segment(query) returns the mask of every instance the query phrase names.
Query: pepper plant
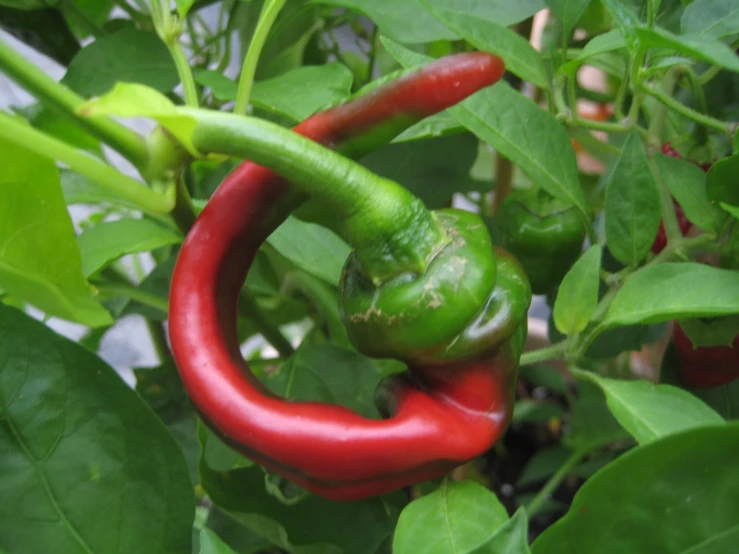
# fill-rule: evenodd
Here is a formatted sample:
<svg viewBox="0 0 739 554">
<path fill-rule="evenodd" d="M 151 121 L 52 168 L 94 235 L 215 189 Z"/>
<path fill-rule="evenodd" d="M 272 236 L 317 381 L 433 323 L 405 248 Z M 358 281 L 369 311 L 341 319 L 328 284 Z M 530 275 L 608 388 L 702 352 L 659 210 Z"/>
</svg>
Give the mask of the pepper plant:
<svg viewBox="0 0 739 554">
<path fill-rule="evenodd" d="M 76 553 L 511 553 L 736 552 L 739 510 L 739 285 L 738 78 L 739 0 L 263 0 L 0 0 L 0 77 L 31 95 L 30 103 L 3 100 L 0 121 L 0 489 L 5 508 L 0 524 L 0 553 Z M 135 325 L 129 349 L 149 348 L 159 364 L 108 366 L 110 338 Z"/>
</svg>

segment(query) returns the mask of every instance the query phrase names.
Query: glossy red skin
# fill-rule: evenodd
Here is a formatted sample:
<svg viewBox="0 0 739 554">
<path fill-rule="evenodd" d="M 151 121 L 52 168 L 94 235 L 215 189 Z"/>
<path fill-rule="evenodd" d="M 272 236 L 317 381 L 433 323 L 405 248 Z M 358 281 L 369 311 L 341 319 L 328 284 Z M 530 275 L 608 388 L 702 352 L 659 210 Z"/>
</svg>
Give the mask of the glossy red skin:
<svg viewBox="0 0 739 554">
<path fill-rule="evenodd" d="M 667 245 L 667 238 L 664 226 L 664 222 L 661 220 L 658 232 L 650 251 L 656 254 L 660 253 Z M 690 229 L 692 225 L 685 215 L 684 211 L 677 202 L 673 198 L 678 225 L 682 235 L 685 236 Z M 670 156 L 678 159 L 682 159 L 681 154 L 672 147 L 671 143 L 668 142 L 662 145 L 661 150 L 664 155 Z M 704 172 L 708 172 L 712 164 L 706 162 L 702 164 L 697 164 Z"/>
<path fill-rule="evenodd" d="M 482 361 L 451 369 L 414 368 L 414 381 L 395 379 L 392 386 L 392 416 L 384 420 L 371 420 L 341 406 L 315 402 L 290 402 L 275 396 L 252 374 L 240 353 L 236 325 L 238 295 L 259 246 L 290 212 L 284 204 L 290 193 L 287 183 L 269 170 L 246 161 L 225 179 L 197 220 L 182 247 L 173 276 L 170 301 L 169 330 L 174 356 L 188 394 L 211 428 L 248 457 L 316 494 L 335 500 L 354 500 L 381 494 L 441 475 L 488 450 L 504 432 L 512 413 L 514 372 L 509 365 Z M 315 115 L 296 127 L 294 131 L 339 149 L 343 141 L 370 130 L 388 118 L 403 116 L 408 110 L 418 115 L 432 115 L 499 79 L 504 69 L 498 57 L 474 52 L 433 63 L 415 75 L 385 88 L 385 92 Z"/>
<path fill-rule="evenodd" d="M 702 347 L 694 348 L 692 343 L 679 325 L 675 324 L 673 334 L 673 342 L 680 358 L 680 373 L 683 381 L 689 388 L 710 388 L 725 385 L 739 378 L 739 336 L 736 337 L 731 346 Z"/>
</svg>

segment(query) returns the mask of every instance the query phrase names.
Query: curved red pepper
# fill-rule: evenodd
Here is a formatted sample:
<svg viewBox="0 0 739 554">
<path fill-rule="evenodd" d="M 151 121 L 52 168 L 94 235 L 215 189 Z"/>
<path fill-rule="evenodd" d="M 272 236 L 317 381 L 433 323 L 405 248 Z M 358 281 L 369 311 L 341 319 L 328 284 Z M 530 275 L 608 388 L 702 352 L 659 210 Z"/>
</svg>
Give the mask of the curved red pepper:
<svg viewBox="0 0 739 554">
<path fill-rule="evenodd" d="M 725 385 L 739 378 L 739 336 L 736 337 L 731 346 L 698 347 L 694 348 L 692 343 L 680 326 L 676 322 L 673 333 L 673 342 L 680 359 L 679 369 L 683 381 L 689 388 L 710 388 Z"/>
<path fill-rule="evenodd" d="M 501 347 L 494 358 L 455 367 L 412 368 L 412 376 L 395 376 L 386 387 L 392 394 L 389 420 L 370 420 L 340 406 L 314 402 L 290 402 L 272 395 L 251 372 L 241 356 L 236 329 L 236 306 L 239 291 L 259 246 L 297 203 L 287 184 L 268 169 L 246 162 L 229 175 L 210 200 L 183 245 L 172 280 L 169 325 L 173 351 L 184 384 L 193 402 L 216 433 L 250 458 L 315 493 L 336 500 L 351 500 L 382 494 L 407 485 L 443 475 L 456 466 L 485 452 L 496 442 L 508 424 L 512 410 L 516 360 L 512 362 L 508 347 Z M 314 116 L 297 126 L 295 131 L 324 144 L 340 149 L 356 137 L 394 118 L 404 118 L 406 124 L 453 105 L 474 92 L 499 80 L 504 66 L 496 56 L 474 52 L 439 61 L 410 76 L 359 99 Z M 352 144 L 353 153 L 361 151 Z"/>
</svg>

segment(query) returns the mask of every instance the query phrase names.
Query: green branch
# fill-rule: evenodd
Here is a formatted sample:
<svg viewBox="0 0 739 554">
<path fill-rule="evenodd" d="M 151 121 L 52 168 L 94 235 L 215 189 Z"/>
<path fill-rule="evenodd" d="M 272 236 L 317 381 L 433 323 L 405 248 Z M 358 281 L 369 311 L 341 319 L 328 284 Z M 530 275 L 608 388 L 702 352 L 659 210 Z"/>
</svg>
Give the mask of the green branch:
<svg viewBox="0 0 739 554">
<path fill-rule="evenodd" d="M 280 11 L 287 0 L 267 0 L 262 9 L 261 14 L 248 48 L 244 61 L 239 81 L 237 96 L 233 113 L 246 115 L 258 61 L 270 30 Z"/>
<path fill-rule="evenodd" d="M 522 366 L 533 365 L 542 362 L 562 358 L 566 351 L 568 342 L 567 340 L 539 349 L 530 352 L 526 352 L 521 355 L 519 365 Z"/>
<path fill-rule="evenodd" d="M 725 134 L 731 134 L 731 125 L 709 116 L 703 114 L 686 106 L 657 88 L 652 86 L 642 85 L 641 90 L 653 97 L 669 108 L 685 117 L 705 126 L 719 131 Z"/>
<path fill-rule="evenodd" d="M 135 132 L 107 117 L 83 118 L 78 115 L 77 110 L 86 101 L 64 85 L 57 82 L 14 50 L 7 44 L 0 40 L 0 69 L 31 94 L 44 104 L 57 109 L 69 116 L 81 127 L 120 153 L 138 168 L 142 168 L 147 164 L 149 156 L 144 139 Z"/>
<path fill-rule="evenodd" d="M 23 147 L 43 157 L 63 163 L 71 169 L 110 190 L 147 212 L 158 213 L 169 213 L 174 205 L 174 197 L 169 197 L 156 192 L 139 182 L 124 175 L 104 162 L 74 148 L 66 143 L 40 132 L 21 120 L 6 114 L 0 114 L 0 138 Z"/>
<path fill-rule="evenodd" d="M 547 501 L 549 500 L 552 493 L 554 493 L 561 483 L 572 471 L 579 464 L 583 457 L 587 454 L 587 450 L 576 450 L 571 454 L 538 492 L 525 508 L 526 512 L 530 518 L 542 509 Z"/>
</svg>

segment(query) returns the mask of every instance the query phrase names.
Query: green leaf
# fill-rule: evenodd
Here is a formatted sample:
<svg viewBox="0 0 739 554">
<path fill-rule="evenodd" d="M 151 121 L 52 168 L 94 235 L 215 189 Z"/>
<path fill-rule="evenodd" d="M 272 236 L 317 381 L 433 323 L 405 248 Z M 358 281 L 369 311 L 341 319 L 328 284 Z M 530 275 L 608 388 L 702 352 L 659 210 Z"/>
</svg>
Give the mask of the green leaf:
<svg viewBox="0 0 739 554">
<path fill-rule="evenodd" d="M 622 554 L 626 552 L 704 552 L 708 553 L 731 552 L 735 549 L 739 532 L 737 509 L 739 500 L 739 424 L 694 429 L 668 436 L 637 448 L 623 455 L 590 478 L 577 493 L 568 513 L 538 537 L 532 548 L 534 554 L 566 553 L 570 554 Z"/>
<path fill-rule="evenodd" d="M 176 4 L 178 15 L 179 13 L 180 18 L 184 19 L 187 15 L 193 4 L 194 4 L 195 0 L 176 0 Z"/>
<path fill-rule="evenodd" d="M 712 165 L 707 175 L 707 196 L 710 201 L 725 203 L 735 207 L 739 207 L 739 152 Z"/>
<path fill-rule="evenodd" d="M 739 58 L 729 46 L 709 36 L 699 34 L 681 35 L 675 35 L 666 30 L 658 28 L 649 29 L 645 28 L 636 29 L 637 37 L 643 46 L 649 48 L 662 48 L 672 50 L 700 61 L 714 64 L 735 72 L 739 72 Z"/>
<path fill-rule="evenodd" d="M 562 25 L 564 34 L 569 34 L 586 11 L 591 1 L 592 0 L 545 0 L 545 4 L 550 8 Z"/>
<path fill-rule="evenodd" d="M 165 93 L 171 91 L 180 81 L 173 61 L 166 47 L 156 34 L 149 32 L 129 29 L 125 29 L 116 33 L 99 38 L 81 50 L 71 62 L 62 82 L 79 94 L 87 97 L 100 95 L 112 89 L 117 82 L 124 81 L 146 85 Z"/>
<path fill-rule="evenodd" d="M 707 231 L 719 231 L 724 216 L 720 210 L 710 203 L 707 192 L 707 178 L 706 173 L 694 164 L 658 153 L 655 157 L 655 163 L 661 179 L 682 208 L 690 222 Z"/>
<path fill-rule="evenodd" d="M 606 236 L 609 250 L 616 259 L 627 265 L 636 266 L 649 252 L 659 227 L 660 217 L 660 196 L 641 141 L 636 132 L 632 132 L 627 138 L 622 149 L 622 153 L 611 174 L 606 190 L 604 203 Z"/>
<path fill-rule="evenodd" d="M 351 250 L 349 246 L 336 234 L 320 225 L 304 222 L 294 217 L 290 217 L 268 237 L 267 243 L 283 256 L 308 273 L 323 280 L 337 287 L 343 266 Z"/>
<path fill-rule="evenodd" d="M 31 123 L 34 128 L 38 129 L 79 149 L 87 150 L 98 156 L 102 156 L 102 149 L 99 141 L 80 127 L 71 119 L 60 112 L 40 104 L 35 104 L 22 109 L 14 108 L 15 112 L 20 114 Z"/>
<path fill-rule="evenodd" d="M 113 544 L 119 552 L 156 552 L 178 554 L 190 551 L 194 498 L 183 456 L 173 438 L 154 414 L 109 366 L 88 350 L 53 333 L 49 328 L 16 310 L 0 305 L 0 435 L 0 490 L 5 508 L 0 523 L 0 542 L 10 552 L 109 552 Z"/>
<path fill-rule="evenodd" d="M 565 335 L 575 334 L 584 330 L 587 326 L 596 309 L 600 279 L 600 272 L 602 249 L 599 245 L 593 245 L 577 261 L 565 276 L 558 290 L 554 308 L 554 320 L 558 330 Z"/>
<path fill-rule="evenodd" d="M 739 272 L 717 268 L 697 263 L 666 263 L 644 268 L 631 275 L 616 295 L 606 315 L 604 323 L 610 326 L 640 323 L 657 323 L 679 318 L 730 315 L 739 313 Z"/>
<path fill-rule="evenodd" d="M 298 349 L 276 373 L 272 374 L 265 380 L 265 384 L 276 394 L 293 401 L 318 401 L 341 405 L 350 408 L 367 417 L 376 418 L 378 413 L 374 403 L 374 391 L 380 379 L 380 375 L 372 360 L 355 352 L 329 344 L 303 344 Z"/>
<path fill-rule="evenodd" d="M 446 554 L 450 552 L 461 554 L 476 552 L 478 548 L 488 542 L 499 528 L 509 520 L 507 512 L 494 493 L 474 482 L 457 482 L 445 479 L 439 488 L 432 493 L 414 501 L 406 507 L 400 515 L 393 542 L 393 554 Z"/>
<path fill-rule="evenodd" d="M 546 422 L 555 419 L 561 418 L 563 411 L 560 406 L 552 402 L 538 402 L 533 400 L 524 399 L 515 402 L 512 422 L 516 423 L 527 422 Z"/>
<path fill-rule="evenodd" d="M 141 209 L 140 207 L 118 195 L 108 189 L 101 186 L 97 183 L 79 174 L 67 169 L 60 169 L 60 175 L 61 185 L 65 201 L 68 205 L 83 204 L 102 204 L 106 203 L 129 208 L 135 210 Z"/>
<path fill-rule="evenodd" d="M 377 24 L 382 33 L 400 42 L 408 44 L 414 44 L 440 40 L 449 40 L 458 38 L 455 34 L 431 16 L 417 0 L 309 0 L 313 4 L 325 4 L 345 7 L 360 12 Z"/>
<path fill-rule="evenodd" d="M 88 277 L 115 260 L 127 254 L 150 251 L 165 246 L 180 243 L 183 239 L 179 234 L 164 227 L 148 219 L 137 219 L 125 218 L 117 221 L 106 222 L 86 230 L 78 238 L 78 242 L 82 256 L 82 268 L 84 275 Z"/>
<path fill-rule="evenodd" d="M 261 109 L 288 117 L 294 121 L 301 121 L 316 112 L 340 101 L 350 95 L 353 78 L 351 71 L 342 64 L 330 63 L 322 66 L 306 66 L 289 71 L 277 77 L 256 83 L 252 91 L 251 103 Z M 196 73 L 196 81 L 211 88 L 215 97 L 221 100 L 235 100 L 238 87 L 236 83 L 215 71 L 207 70 Z M 294 92 L 300 90 L 299 96 Z"/>
<path fill-rule="evenodd" d="M 534 181 L 554 196 L 576 205 L 584 214 L 588 214 L 590 209 L 585 200 L 579 181 L 575 154 L 566 132 L 549 113 L 504 83 L 500 83 L 481 91 L 449 110 L 454 117 L 482 140 L 493 146 L 496 150 L 516 164 Z M 428 62 L 429 58 L 411 51 L 383 37 L 381 40 L 390 54 L 405 67 L 416 67 Z M 536 129 L 537 133 L 531 133 L 530 129 Z"/>
<path fill-rule="evenodd" d="M 694 0 L 685 10 L 681 19 L 681 31 L 686 34 L 693 33 L 699 33 L 718 38 L 728 37 L 739 33 L 739 0 Z"/>
<path fill-rule="evenodd" d="M 635 32 L 639 24 L 639 19 L 622 0 L 600 0 L 603 5 L 611 15 L 615 23 L 630 46 L 634 45 L 636 41 L 636 36 Z"/>
<path fill-rule="evenodd" d="M 164 95 L 152 88 L 136 83 L 122 83 L 118 82 L 110 92 L 96 99 L 87 102 L 80 108 L 79 113 L 84 116 L 109 115 L 124 117 L 149 117 L 155 120 L 165 128 L 192 154 L 198 156 L 199 154 L 192 143 L 192 137 L 197 124 L 194 118 L 179 111 L 175 105 Z"/>
<path fill-rule="evenodd" d="M 446 111 L 444 111 L 426 118 L 412 126 L 396 137 L 393 141 L 395 143 L 447 136 L 466 131 L 453 116 Z"/>
<path fill-rule="evenodd" d="M 82 273 L 82 263 L 73 228 L 59 184 L 59 174 L 54 162 L 5 141 L 0 141 L 0 189 L 3 193 L 0 209 L 0 288 L 19 299 L 29 302 L 50 315 L 78 322 L 91 327 L 104 326 L 113 322 L 110 316 L 93 297 L 93 290 L 86 282 Z"/>
<path fill-rule="evenodd" d="M 236 554 L 230 547 L 217 536 L 214 532 L 209 529 L 203 529 L 200 533 L 200 554 Z"/>
<path fill-rule="evenodd" d="M 362 164 L 374 172 L 401 184 L 423 200 L 431 210 L 449 206 L 454 194 L 458 192 L 466 192 L 466 186 L 470 184 L 469 174 L 477 156 L 479 142 L 472 134 L 466 133 L 436 139 L 390 144 L 361 159 Z"/>
<path fill-rule="evenodd" d="M 80 49 L 79 43 L 61 12 L 57 9 L 50 8 L 27 11 L 4 6 L 12 6 L 14 1 L 2 0 L 0 4 L 0 22 L 4 31 L 38 51 L 54 60 L 61 65 L 66 67 L 74 56 Z M 54 29 L 53 33 L 49 33 L 49 29 Z"/>
<path fill-rule="evenodd" d="M 569 389 L 567 381 L 560 371 L 552 367 L 544 365 L 534 365 L 532 366 L 525 366 L 520 368 L 520 376 L 528 382 L 538 387 L 544 387 L 554 392 L 559 392 L 564 393 Z"/>
<path fill-rule="evenodd" d="M 733 216 L 734 218 L 739 219 L 739 207 L 729 205 L 723 202 L 720 202 L 720 204 L 721 208 Z"/>
<path fill-rule="evenodd" d="M 562 443 L 571 450 L 585 452 L 598 449 L 617 441 L 624 441 L 628 436 L 609 410 L 603 392 L 596 386 L 588 382 L 578 381 L 577 386 L 577 397 L 572 407 L 570 422 L 571 431 L 564 438 Z"/>
<path fill-rule="evenodd" d="M 429 0 L 419 0 L 435 17 L 457 33 L 476 48 L 497 54 L 505 61 L 506 69 L 541 88 L 548 89 L 549 83 L 544 65 L 539 54 L 531 45 L 529 41 L 514 31 L 497 22 L 494 18 L 486 18 L 478 13 L 468 13 L 456 6 L 452 9 L 443 9 L 436 3 Z"/>
<path fill-rule="evenodd" d="M 524 508 L 519 508 L 510 520 L 497 529 L 489 541 L 484 545 L 473 551 L 473 554 L 529 554 L 531 553 L 528 543 L 528 519 Z"/>
<path fill-rule="evenodd" d="M 35 10 L 56 5 L 59 0 L 0 0 L 0 5 L 7 6 L 15 9 L 26 10 Z"/>
<path fill-rule="evenodd" d="M 675 433 L 695 427 L 718 425 L 725 423 L 724 419 L 712 409 L 689 393 L 669 385 L 656 385 L 645 380 L 627 381 L 605 378 L 593 373 L 578 370 L 574 373 L 578 378 L 587 379 L 598 385 L 605 393 L 608 406 L 617 420 L 630 435 L 641 445 Z"/>
</svg>

